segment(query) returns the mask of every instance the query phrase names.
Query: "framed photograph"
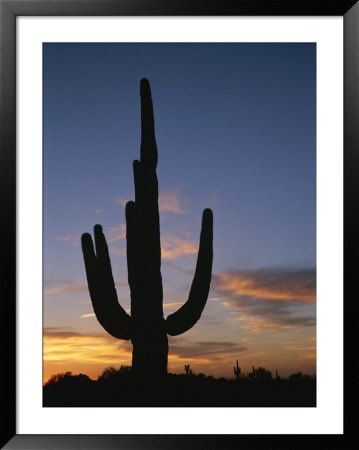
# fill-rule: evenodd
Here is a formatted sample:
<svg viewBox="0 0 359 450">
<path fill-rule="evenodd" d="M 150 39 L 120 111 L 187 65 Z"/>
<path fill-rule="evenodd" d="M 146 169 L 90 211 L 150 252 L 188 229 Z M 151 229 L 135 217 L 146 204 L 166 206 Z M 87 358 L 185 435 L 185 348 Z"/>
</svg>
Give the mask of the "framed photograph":
<svg viewBox="0 0 359 450">
<path fill-rule="evenodd" d="M 92 1 L 0 1 L 1 39 L 1 106 L 2 254 L 7 256 L 1 276 L 5 290 L 1 300 L 2 340 L 1 403 L 6 420 L 1 424 L 2 448 L 218 448 L 245 445 L 299 446 L 313 448 L 324 442 L 327 448 L 343 447 L 352 432 L 353 419 L 345 411 L 352 401 L 348 389 L 355 372 L 355 305 L 350 300 L 357 272 L 352 263 L 355 251 L 358 105 L 357 47 L 359 7 L 356 1 L 318 2 L 238 2 Z"/>
</svg>

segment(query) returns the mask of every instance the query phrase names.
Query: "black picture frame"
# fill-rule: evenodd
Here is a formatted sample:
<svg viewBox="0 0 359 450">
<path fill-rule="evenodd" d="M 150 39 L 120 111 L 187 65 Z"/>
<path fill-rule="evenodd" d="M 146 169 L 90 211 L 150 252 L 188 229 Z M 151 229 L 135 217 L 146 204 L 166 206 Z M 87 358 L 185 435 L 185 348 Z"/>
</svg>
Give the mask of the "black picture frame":
<svg viewBox="0 0 359 450">
<path fill-rule="evenodd" d="M 7 449 L 152 449 L 173 449 L 196 448 L 217 449 L 258 447 L 273 448 L 315 448 L 324 444 L 327 449 L 350 448 L 357 416 L 352 389 L 358 366 L 357 334 L 356 330 L 357 304 L 354 287 L 358 274 L 357 265 L 352 265 L 356 255 L 358 222 L 357 216 L 358 204 L 357 198 L 359 159 L 359 66 L 358 52 L 359 38 L 359 0 L 211 0 L 0 0 L 0 145 L 1 253 L 2 257 L 0 314 L 1 378 L 0 403 L 2 411 L 0 446 Z M 125 16 L 289 16 L 342 16 L 344 20 L 344 331 L 344 379 L 345 383 L 344 400 L 344 435 L 336 435 L 134 435 L 20 435 L 16 433 L 16 20 L 16 16 L 117 16 Z"/>
</svg>

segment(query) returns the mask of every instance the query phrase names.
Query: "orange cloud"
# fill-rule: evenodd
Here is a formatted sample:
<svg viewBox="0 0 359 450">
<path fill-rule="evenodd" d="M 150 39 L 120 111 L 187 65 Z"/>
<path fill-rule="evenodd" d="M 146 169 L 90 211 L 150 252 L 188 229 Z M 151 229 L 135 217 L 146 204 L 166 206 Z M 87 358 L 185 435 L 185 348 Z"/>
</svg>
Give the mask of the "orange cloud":
<svg viewBox="0 0 359 450">
<path fill-rule="evenodd" d="M 264 330 L 274 330 L 287 329 L 295 327 L 310 327 L 316 325 L 316 311 L 315 307 L 316 297 L 316 273 L 314 269 L 306 270 L 269 270 L 245 271 L 231 271 L 212 275 L 212 289 L 220 296 L 227 297 L 223 305 L 232 308 L 233 320 L 240 322 L 242 328 L 247 329 L 256 334 L 260 333 Z"/>
<path fill-rule="evenodd" d="M 44 294 L 46 295 L 67 294 L 71 294 L 79 292 L 84 292 L 82 291 L 88 292 L 88 286 L 87 282 L 78 282 L 67 280 L 44 280 Z M 116 286 L 127 286 L 127 282 L 116 282 Z M 92 303 L 89 301 L 83 301 L 80 303 Z"/>
<path fill-rule="evenodd" d="M 198 251 L 198 243 L 194 241 L 188 241 L 183 239 L 176 236 L 167 234 L 161 238 L 161 254 L 162 258 L 168 259 L 172 259 L 177 258 L 183 255 L 187 255 L 196 254 Z"/>
<path fill-rule="evenodd" d="M 132 355 L 132 348 L 129 341 L 118 340 L 106 334 L 81 334 L 73 331 L 53 328 L 49 329 L 45 328 L 43 338 L 44 382 L 53 374 L 61 372 L 65 369 L 77 372 L 79 367 L 85 367 L 90 368 L 91 373 L 96 373 L 100 374 L 104 367 L 115 364 L 118 365 L 122 364 L 131 365 Z"/>
<path fill-rule="evenodd" d="M 184 200 L 180 199 L 179 189 L 178 185 L 174 191 L 167 190 L 163 190 L 159 195 L 159 211 L 163 211 L 172 212 L 178 214 L 182 214 L 186 213 L 186 211 L 181 204 Z"/>
<path fill-rule="evenodd" d="M 206 341 L 193 342 L 184 337 L 169 337 L 169 346 L 168 367 L 170 372 L 184 372 L 184 365 L 189 363 L 195 372 L 203 372 L 209 375 L 224 375 L 232 374 L 233 361 L 238 358 L 238 354 L 242 354 L 247 351 L 246 347 L 240 344 L 234 342 L 222 341 L 215 342 L 206 340 Z"/>
<path fill-rule="evenodd" d="M 77 292 L 88 291 L 87 283 L 82 282 L 66 281 L 56 280 L 58 281 L 46 280 L 44 284 L 45 288 L 44 295 L 64 294 L 75 293 Z"/>
<path fill-rule="evenodd" d="M 123 364 L 132 365 L 132 347 L 129 341 L 118 340 L 106 334 L 82 334 L 69 329 L 52 327 L 44 329 L 43 344 L 44 383 L 54 374 L 66 371 L 86 373 L 94 379 L 101 373 L 106 366 L 119 366 Z M 192 364 L 197 371 L 201 370 L 207 373 L 211 373 L 214 362 L 219 365 L 226 351 L 243 351 L 245 347 L 226 342 L 221 343 L 207 342 L 192 343 L 182 339 L 176 339 L 177 345 L 171 345 L 168 360 L 170 371 L 184 372 L 184 364 Z"/>
<path fill-rule="evenodd" d="M 68 241 L 73 239 L 74 237 L 74 235 L 67 235 L 63 236 L 55 236 L 54 239 L 60 241 Z"/>
<path fill-rule="evenodd" d="M 128 201 L 128 200 L 121 198 L 115 198 L 112 202 L 112 203 L 117 204 L 119 204 L 125 208 L 126 204 Z"/>
<path fill-rule="evenodd" d="M 107 242 L 111 244 L 118 242 L 126 238 L 126 224 L 120 224 L 120 225 L 108 228 L 104 233 L 106 237 Z M 80 245 L 80 235 L 72 234 L 74 235 L 55 236 L 54 239 L 60 242 L 66 242 L 70 243 L 74 246 Z M 118 254 L 122 255 L 125 254 L 123 250 L 120 250 L 115 248 L 111 248 L 113 254 Z"/>
<path fill-rule="evenodd" d="M 192 359 L 198 361 L 205 361 L 210 362 L 219 361 L 231 354 L 237 354 L 248 349 L 244 346 L 235 342 L 223 341 L 218 341 L 214 342 L 209 340 L 197 342 L 192 342 L 185 338 L 170 338 L 170 354 L 172 358 L 186 360 Z"/>
<path fill-rule="evenodd" d="M 238 358 L 243 371 L 250 370 L 252 365 L 261 365 L 271 370 L 278 369 L 281 375 L 292 373 L 298 369 L 304 372 L 315 373 L 315 349 L 311 344 L 307 346 L 298 342 L 298 347 L 293 350 L 283 347 L 284 353 L 277 350 L 272 355 L 269 351 L 258 350 L 246 347 L 245 339 L 221 341 L 204 339 L 196 341 L 181 336 L 169 338 L 168 368 L 170 372 L 184 372 L 184 365 L 189 363 L 194 371 L 216 376 L 233 376 L 233 366 Z M 84 373 L 95 379 L 101 374 L 104 368 L 109 366 L 132 365 L 132 346 L 130 341 L 117 340 L 105 333 L 90 333 L 84 334 L 77 332 L 73 329 L 64 327 L 49 327 L 44 329 L 43 342 L 43 373 L 45 382 L 54 374 L 67 371 L 75 373 Z"/>
<path fill-rule="evenodd" d="M 75 362 L 79 361 L 86 362 L 111 364 L 119 359 L 119 353 L 127 360 L 131 360 L 131 354 L 130 344 L 126 343 L 128 341 L 120 341 L 105 334 L 91 334 L 85 335 L 73 332 L 44 332 L 44 341 L 43 354 L 44 362 L 49 361 L 70 361 Z"/>
<path fill-rule="evenodd" d="M 262 271 L 252 272 L 237 272 L 223 272 L 216 276 L 217 287 L 223 292 L 227 293 L 228 296 L 246 296 L 258 298 L 263 298 L 275 300 L 290 301 L 294 300 L 306 303 L 316 303 L 315 275 L 313 273 L 291 272 L 268 272 Z"/>
<path fill-rule="evenodd" d="M 172 309 L 181 307 L 184 303 L 184 301 L 179 301 L 175 302 L 171 302 L 163 303 L 163 309 Z"/>
<path fill-rule="evenodd" d="M 240 323 L 243 330 L 248 330 L 253 334 L 260 334 L 264 331 L 275 330 L 281 330 L 290 329 L 297 326 L 314 326 L 316 322 L 314 317 L 310 316 L 291 316 L 290 311 L 285 315 L 279 314 L 278 317 L 274 317 L 276 314 L 275 308 L 271 314 L 267 312 L 266 316 L 262 317 L 253 310 L 248 313 L 244 311 L 240 311 L 240 315 L 234 319 L 236 321 Z M 234 306 L 233 303 L 228 303 L 224 302 L 225 306 Z"/>
<path fill-rule="evenodd" d="M 183 214 L 187 212 L 184 208 L 184 203 L 187 204 L 189 200 L 181 198 L 179 190 L 181 188 L 178 186 L 173 190 L 166 189 L 160 192 L 158 200 L 159 207 L 159 211 L 172 212 L 178 214 Z M 121 198 L 117 198 L 112 201 L 112 203 L 119 204 L 125 208 L 126 204 L 129 200 Z"/>
<path fill-rule="evenodd" d="M 99 375 L 104 367 L 110 365 L 132 365 L 132 347 L 129 341 L 118 340 L 106 334 L 93 333 L 83 334 L 70 329 L 53 327 L 44 329 L 43 342 L 43 353 L 44 369 L 46 366 L 46 380 L 53 374 L 63 371 L 63 367 L 76 373 L 79 366 L 97 367 Z M 184 338 L 170 338 L 169 369 L 183 369 L 184 364 L 195 363 L 204 367 L 212 364 L 220 364 L 221 361 L 234 359 L 228 355 L 246 351 L 246 347 L 237 343 L 225 341 L 219 342 L 208 341 L 198 342 L 192 342 Z"/>
<path fill-rule="evenodd" d="M 174 259 L 180 257 L 178 256 L 193 254 L 197 253 L 198 249 L 198 243 L 195 241 L 189 241 L 173 235 L 167 234 L 161 235 L 161 254 L 164 259 Z M 109 244 L 118 242 L 126 238 L 126 225 L 122 224 L 118 226 L 109 228 L 105 233 L 106 239 Z M 111 246 L 109 248 L 110 253 L 122 256 L 126 255 L 126 248 L 121 249 Z"/>
<path fill-rule="evenodd" d="M 126 225 L 124 224 L 120 224 L 119 226 L 115 227 L 111 227 L 105 231 L 106 241 L 110 244 L 116 243 L 126 238 Z M 126 250 L 125 248 L 121 249 L 113 246 L 109 246 L 109 253 L 112 254 L 121 256 L 125 256 L 126 254 Z"/>
<path fill-rule="evenodd" d="M 75 234 L 69 235 L 56 236 L 52 238 L 60 242 L 68 242 L 72 244 L 70 245 L 76 246 L 80 245 L 80 235 Z"/>
<path fill-rule="evenodd" d="M 299 356 L 298 359 L 299 360 L 316 360 L 316 353 L 311 353 L 313 354 L 304 354 Z"/>
<path fill-rule="evenodd" d="M 126 249 L 121 249 L 114 247 L 109 247 L 109 253 L 112 254 L 120 256 L 125 256 L 126 254 Z"/>
<path fill-rule="evenodd" d="M 108 243 L 114 243 L 119 241 L 125 238 L 126 236 L 126 225 L 122 224 L 118 225 L 120 226 L 108 228 L 105 234 Z"/>
</svg>

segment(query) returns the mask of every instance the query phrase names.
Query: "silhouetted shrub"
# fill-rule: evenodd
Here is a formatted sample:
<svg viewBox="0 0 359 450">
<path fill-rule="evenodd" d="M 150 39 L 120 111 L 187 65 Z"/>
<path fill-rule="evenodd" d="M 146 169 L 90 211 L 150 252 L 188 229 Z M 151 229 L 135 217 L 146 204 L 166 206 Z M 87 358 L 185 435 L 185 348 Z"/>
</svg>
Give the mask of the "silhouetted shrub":
<svg viewBox="0 0 359 450">
<path fill-rule="evenodd" d="M 51 376 L 49 380 L 45 383 L 45 386 L 55 385 L 55 384 L 64 382 L 65 381 L 72 377 L 72 372 L 69 371 L 64 373 L 59 373 Z"/>
<path fill-rule="evenodd" d="M 102 373 L 98 378 L 98 381 L 107 381 L 115 379 L 117 379 L 120 377 L 128 375 L 131 373 L 131 366 L 121 365 L 119 369 L 114 368 L 116 367 L 110 366 L 105 368 Z"/>
<path fill-rule="evenodd" d="M 263 368 L 254 369 L 251 374 L 256 376 L 241 377 L 240 382 L 236 379 L 216 378 L 201 373 L 188 376 L 184 374 L 169 374 L 160 382 L 154 382 L 151 378 L 143 380 L 133 376 L 130 366 L 123 366 L 118 368 L 110 367 L 106 368 L 95 382 L 85 375 L 73 375 L 69 372 L 54 375 L 43 387 L 43 406 L 101 406 L 144 407 L 148 406 L 187 407 L 285 407 L 314 407 L 316 403 L 316 378 L 299 373 L 291 375 L 288 379 L 272 379 L 270 371 Z"/>
<path fill-rule="evenodd" d="M 270 380 L 272 379 L 272 375 L 270 371 L 265 369 L 266 368 L 260 367 L 256 368 L 252 367 L 252 372 L 248 374 L 248 378 L 254 380 Z"/>
</svg>

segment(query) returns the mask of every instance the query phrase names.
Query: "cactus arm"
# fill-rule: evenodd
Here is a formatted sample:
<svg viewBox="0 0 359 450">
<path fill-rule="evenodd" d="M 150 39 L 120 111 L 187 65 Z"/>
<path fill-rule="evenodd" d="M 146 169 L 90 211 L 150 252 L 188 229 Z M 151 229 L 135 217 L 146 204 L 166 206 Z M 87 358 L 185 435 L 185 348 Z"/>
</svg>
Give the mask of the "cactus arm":
<svg viewBox="0 0 359 450">
<path fill-rule="evenodd" d="M 202 219 L 202 225 L 197 263 L 194 277 L 187 302 L 178 310 L 174 313 L 168 316 L 166 320 L 166 330 L 168 334 L 173 336 L 183 333 L 191 328 L 199 319 L 206 303 L 210 287 L 213 255 L 213 215 L 211 209 L 204 209 Z"/>
<path fill-rule="evenodd" d="M 131 339 L 131 318 L 125 311 L 118 302 L 117 294 L 114 283 L 108 249 L 106 241 L 100 225 L 94 227 L 96 254 L 95 252 L 91 235 L 87 233 L 82 235 L 82 248 L 90 296 L 96 317 L 99 322 L 108 333 L 117 338 L 122 339 Z"/>
</svg>

